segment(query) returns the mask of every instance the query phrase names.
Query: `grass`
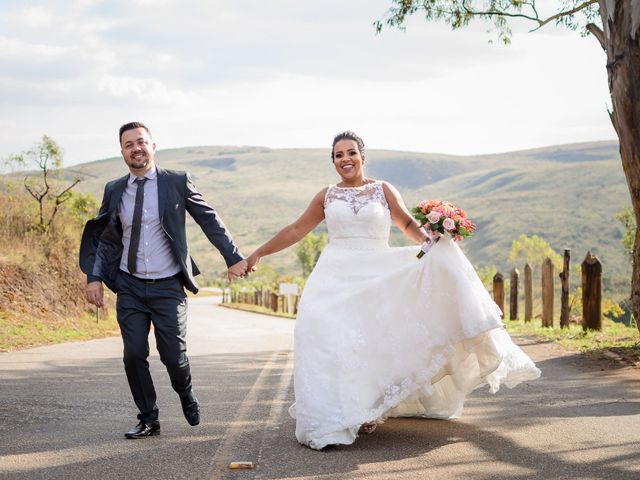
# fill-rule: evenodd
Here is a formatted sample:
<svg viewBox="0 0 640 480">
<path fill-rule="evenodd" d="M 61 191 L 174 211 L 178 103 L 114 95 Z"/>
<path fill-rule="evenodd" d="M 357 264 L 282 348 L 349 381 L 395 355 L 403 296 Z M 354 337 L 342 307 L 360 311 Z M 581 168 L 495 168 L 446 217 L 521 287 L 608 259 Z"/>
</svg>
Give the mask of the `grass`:
<svg viewBox="0 0 640 480">
<path fill-rule="evenodd" d="M 269 308 L 257 305 L 246 304 L 240 303 L 224 303 L 219 306 L 255 313 L 273 316 L 285 318 L 295 319 L 295 315 L 282 312 L 275 312 Z"/>
<path fill-rule="evenodd" d="M 522 320 L 512 321 L 505 320 L 508 332 L 519 333 L 524 335 L 537 337 L 554 342 L 570 350 L 577 351 L 600 357 L 609 356 L 606 352 L 612 352 L 635 365 L 640 366 L 640 333 L 636 327 L 628 327 L 623 324 L 614 322 L 605 318 L 603 322 L 603 330 L 599 332 L 591 330 L 584 332 L 581 325 L 572 324 L 567 328 L 554 327 L 550 328 L 540 326 L 539 321 L 535 321 L 526 323 Z"/>
<path fill-rule="evenodd" d="M 97 323 L 95 315 L 88 315 L 75 319 L 66 319 L 44 320 L 28 317 L 20 317 L 8 312 L 0 312 L 0 351 L 7 351 L 63 342 L 85 340 L 119 335 L 119 331 L 114 311 L 107 316 L 101 316 Z"/>
</svg>

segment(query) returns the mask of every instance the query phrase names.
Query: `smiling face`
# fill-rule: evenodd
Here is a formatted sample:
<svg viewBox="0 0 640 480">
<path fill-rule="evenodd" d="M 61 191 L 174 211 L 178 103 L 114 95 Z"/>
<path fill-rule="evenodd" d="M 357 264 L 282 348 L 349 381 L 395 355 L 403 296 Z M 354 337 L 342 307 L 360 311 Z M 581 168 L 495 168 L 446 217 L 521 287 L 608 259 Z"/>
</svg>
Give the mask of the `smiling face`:
<svg viewBox="0 0 640 480">
<path fill-rule="evenodd" d="M 134 128 L 123 132 L 121 138 L 121 152 L 125 162 L 133 174 L 139 176 L 143 175 L 153 167 L 154 163 L 154 158 L 156 146 L 150 135 L 145 128 Z"/>
<path fill-rule="evenodd" d="M 364 158 L 361 153 L 355 140 L 343 139 L 336 143 L 333 150 L 333 162 L 337 172 L 345 183 L 354 185 L 363 181 L 364 177 Z"/>
</svg>

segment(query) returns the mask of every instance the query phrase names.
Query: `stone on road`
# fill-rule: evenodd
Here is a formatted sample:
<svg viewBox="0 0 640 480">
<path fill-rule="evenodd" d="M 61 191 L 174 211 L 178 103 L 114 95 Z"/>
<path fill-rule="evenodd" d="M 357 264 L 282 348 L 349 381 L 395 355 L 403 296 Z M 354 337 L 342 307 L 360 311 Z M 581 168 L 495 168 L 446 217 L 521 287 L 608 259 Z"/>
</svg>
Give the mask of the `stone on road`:
<svg viewBox="0 0 640 480">
<path fill-rule="evenodd" d="M 123 433 L 136 423 L 136 411 L 130 396 L 122 364 L 120 338 L 63 344 L 0 354 L 0 477 L 4 479 L 117 479 L 459 479 L 640 479 L 640 370 L 612 362 L 592 360 L 550 344 L 517 338 L 542 370 L 542 379 L 491 395 L 482 388 L 471 395 L 461 420 L 390 419 L 372 434 L 360 437 L 353 446 L 329 447 L 320 453 L 301 446 L 295 441 L 295 424 L 286 411 L 292 402 L 292 320 L 242 312 L 218 307 L 212 297 L 190 299 L 188 346 L 196 393 L 201 404 L 202 424 L 191 428 L 183 417 L 179 403 L 151 341 L 151 367 L 157 392 L 162 435 L 141 440 L 124 440 Z M 254 462 L 256 469 L 228 470 L 229 462 Z"/>
</svg>

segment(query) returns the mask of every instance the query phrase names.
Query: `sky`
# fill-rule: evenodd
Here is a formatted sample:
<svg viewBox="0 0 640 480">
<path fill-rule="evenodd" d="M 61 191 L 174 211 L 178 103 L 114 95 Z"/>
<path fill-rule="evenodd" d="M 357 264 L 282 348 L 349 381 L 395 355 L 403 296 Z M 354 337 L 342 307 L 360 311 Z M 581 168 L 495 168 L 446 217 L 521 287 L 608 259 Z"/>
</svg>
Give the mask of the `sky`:
<svg viewBox="0 0 640 480">
<path fill-rule="evenodd" d="M 444 24 L 427 22 L 418 15 L 409 20 L 406 31 L 385 30 L 377 36 L 372 22 L 384 17 L 391 0 L 330 0 L 310 2 L 295 0 L 49 0 L 45 1 L 3 0 L 0 4 L 0 158 L 25 150 L 47 133 L 63 147 L 65 166 L 119 155 L 118 127 L 128 121 L 142 121 L 150 128 L 159 149 L 199 145 L 257 145 L 275 148 L 314 147 L 329 148 L 334 134 L 350 129 L 362 136 L 368 148 L 453 154 L 494 153 L 568 143 L 616 139 L 606 111 L 610 103 L 605 66 L 606 57 L 596 40 L 552 25 L 529 34 L 530 24 L 515 25 L 511 46 L 500 45 L 485 23 L 476 22 L 470 28 L 454 31 Z"/>
</svg>

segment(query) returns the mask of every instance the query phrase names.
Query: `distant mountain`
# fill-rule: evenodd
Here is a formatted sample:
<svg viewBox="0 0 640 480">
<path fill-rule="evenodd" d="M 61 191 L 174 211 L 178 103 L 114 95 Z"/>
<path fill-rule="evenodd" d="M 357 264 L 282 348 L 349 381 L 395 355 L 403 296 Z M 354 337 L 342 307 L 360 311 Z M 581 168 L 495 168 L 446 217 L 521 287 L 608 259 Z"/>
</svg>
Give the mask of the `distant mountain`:
<svg viewBox="0 0 640 480">
<path fill-rule="evenodd" d="M 428 198 L 448 199 L 465 209 L 478 225 L 477 235 L 462 243 L 473 264 L 479 266 L 495 265 L 502 271 L 509 270 L 508 257 L 511 242 L 522 233 L 542 235 L 558 252 L 571 247 L 574 265 L 581 262 L 589 249 L 598 255 L 604 265 L 605 288 L 625 294 L 630 273 L 629 261 L 624 257 L 620 241 L 622 233 L 614 217 L 622 206 L 631 204 L 620 161 L 616 142 L 593 142 L 489 155 L 460 156 L 381 150 L 367 150 L 367 175 L 390 181 L 400 190 L 408 206 Z M 246 254 L 303 212 L 310 200 L 323 186 L 340 181 L 330 161 L 329 149 L 272 149 L 261 147 L 202 146 L 159 151 L 156 162 L 163 167 L 190 171 L 196 185 L 219 212 Z M 78 165 L 66 170 L 69 176 L 78 175 L 84 179 L 77 188 L 100 197 L 105 182 L 127 172 L 121 158 L 111 158 Z M 211 275 L 224 269 L 219 256 L 194 226 L 190 225 L 189 234 L 193 255 L 203 271 Z M 272 256 L 271 264 L 290 273 L 299 273 L 293 250 Z M 397 230 L 392 236 L 392 244 L 407 244 Z M 573 282 L 579 280 L 573 269 Z"/>
</svg>

